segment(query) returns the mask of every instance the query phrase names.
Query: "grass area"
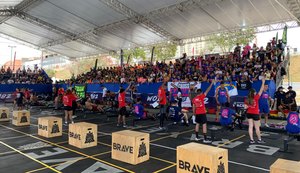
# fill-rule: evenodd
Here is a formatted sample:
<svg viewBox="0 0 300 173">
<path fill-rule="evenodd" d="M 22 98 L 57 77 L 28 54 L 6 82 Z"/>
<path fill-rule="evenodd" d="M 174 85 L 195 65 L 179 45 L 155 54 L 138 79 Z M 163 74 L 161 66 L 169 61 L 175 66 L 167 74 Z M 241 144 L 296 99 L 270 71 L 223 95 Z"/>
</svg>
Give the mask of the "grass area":
<svg viewBox="0 0 300 173">
<path fill-rule="evenodd" d="M 290 66 L 289 68 L 290 72 L 290 76 L 291 82 L 295 84 L 296 82 L 300 82 L 300 55 L 296 55 L 298 56 L 292 56 L 290 60 Z M 299 85 L 295 85 L 293 88 L 294 92 L 295 90 L 297 94 L 296 101 L 299 106 L 300 102 L 300 90 Z M 284 81 L 284 82 L 288 82 L 288 78 L 286 77 Z"/>
</svg>

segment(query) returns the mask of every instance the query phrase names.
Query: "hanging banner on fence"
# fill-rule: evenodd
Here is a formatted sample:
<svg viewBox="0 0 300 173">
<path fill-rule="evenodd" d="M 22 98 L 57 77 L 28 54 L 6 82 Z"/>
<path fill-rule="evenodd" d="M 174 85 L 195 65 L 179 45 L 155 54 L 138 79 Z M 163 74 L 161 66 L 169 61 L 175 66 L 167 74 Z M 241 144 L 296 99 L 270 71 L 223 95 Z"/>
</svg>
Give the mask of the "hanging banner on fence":
<svg viewBox="0 0 300 173">
<path fill-rule="evenodd" d="M 86 86 L 84 85 L 75 85 L 75 88 L 74 86 L 77 96 L 78 94 L 79 98 L 85 98 L 85 90 Z"/>
<path fill-rule="evenodd" d="M 191 107 L 191 101 L 189 97 L 189 93 L 190 87 L 191 85 L 195 85 L 195 82 L 168 82 L 168 91 L 169 91 L 171 96 L 171 100 L 175 98 L 177 98 L 178 88 L 182 89 L 181 90 L 182 96 L 182 107 Z M 201 88 L 201 83 L 197 83 L 195 87 L 197 88 Z"/>
<path fill-rule="evenodd" d="M 225 82 L 224 84 L 225 88 L 227 88 L 229 96 L 232 97 L 232 96 L 236 96 L 238 95 L 238 91 L 236 86 L 236 82 Z M 220 84 L 220 82 L 217 82 L 215 86 L 217 92 L 217 89 L 221 87 Z"/>
<path fill-rule="evenodd" d="M 13 102 L 14 99 L 13 94 L 12 92 L 1 92 L 0 95 L 0 100 L 4 102 Z"/>
</svg>

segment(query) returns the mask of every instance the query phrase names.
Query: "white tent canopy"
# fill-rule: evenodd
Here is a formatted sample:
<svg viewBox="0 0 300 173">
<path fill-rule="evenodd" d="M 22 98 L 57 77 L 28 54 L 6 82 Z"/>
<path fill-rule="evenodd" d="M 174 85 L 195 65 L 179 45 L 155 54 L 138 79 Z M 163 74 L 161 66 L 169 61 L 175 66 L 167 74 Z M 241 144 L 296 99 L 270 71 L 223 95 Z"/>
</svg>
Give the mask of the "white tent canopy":
<svg viewBox="0 0 300 173">
<path fill-rule="evenodd" d="M 281 23 L 281 25 L 290 21 L 295 21 L 292 26 L 298 26 L 300 14 L 300 2 L 296 0 L 22 0 L 6 0 L 0 2 L 0 33 L 33 45 L 37 47 L 71 57 L 80 57 L 105 53 L 121 49 L 147 45 L 164 41 L 171 41 L 183 44 L 185 40 L 218 32 L 231 31 L 247 27 L 254 27 Z M 269 30 L 282 28 L 270 27 Z"/>
</svg>

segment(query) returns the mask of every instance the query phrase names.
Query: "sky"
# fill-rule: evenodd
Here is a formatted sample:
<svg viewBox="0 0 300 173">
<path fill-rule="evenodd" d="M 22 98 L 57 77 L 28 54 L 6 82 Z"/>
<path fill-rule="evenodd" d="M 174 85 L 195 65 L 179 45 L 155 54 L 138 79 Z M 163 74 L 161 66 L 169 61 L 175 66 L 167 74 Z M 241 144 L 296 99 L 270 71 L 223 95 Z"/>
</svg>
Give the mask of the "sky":
<svg viewBox="0 0 300 173">
<path fill-rule="evenodd" d="M 289 46 L 292 48 L 297 48 L 298 50 L 298 54 L 300 51 L 300 27 L 295 27 L 297 28 L 289 28 L 287 32 L 287 46 Z M 281 39 L 282 37 L 283 30 L 277 30 L 279 31 L 275 31 L 260 33 L 256 34 L 257 36 L 257 44 L 260 48 L 260 46 L 264 46 L 264 47 L 268 44 L 266 43 L 271 41 L 270 40 L 274 37 L 276 37 L 276 33 L 278 32 L 278 39 Z"/>
<path fill-rule="evenodd" d="M 14 57 L 14 53 L 16 52 L 16 59 L 17 59 L 21 60 L 22 58 L 35 57 L 40 57 L 41 55 L 41 51 L 35 49 L 30 47 L 25 46 L 19 43 L 14 42 L 14 41 L 3 38 L 0 37 L 0 65 L 2 65 L 6 62 L 11 60 L 11 48 L 8 46 L 15 46 L 17 47 L 13 48 L 13 52 L 12 56 Z M 287 45 L 293 48 L 297 48 L 299 54 L 300 50 L 300 27 L 296 27 L 298 28 L 292 28 L 288 29 L 287 35 L 287 39 L 288 43 Z M 281 39 L 282 37 L 283 30 L 277 30 L 279 31 L 274 31 L 261 33 L 257 34 L 257 46 L 266 46 L 267 42 L 269 42 L 272 37 L 275 37 L 277 32 L 278 32 L 278 38 Z"/>
<path fill-rule="evenodd" d="M 16 51 L 16 59 L 22 60 L 20 59 L 24 58 L 35 57 L 40 57 L 41 55 L 41 51 L 37 50 L 27 46 L 25 46 L 19 43 L 17 43 L 14 41 L 9 40 L 5 38 L 1 38 L 0 36 L 0 65 L 2 65 L 6 62 L 11 60 L 11 48 L 8 46 L 15 46 L 17 47 L 13 48 L 13 52 L 12 56 L 13 58 Z"/>
</svg>

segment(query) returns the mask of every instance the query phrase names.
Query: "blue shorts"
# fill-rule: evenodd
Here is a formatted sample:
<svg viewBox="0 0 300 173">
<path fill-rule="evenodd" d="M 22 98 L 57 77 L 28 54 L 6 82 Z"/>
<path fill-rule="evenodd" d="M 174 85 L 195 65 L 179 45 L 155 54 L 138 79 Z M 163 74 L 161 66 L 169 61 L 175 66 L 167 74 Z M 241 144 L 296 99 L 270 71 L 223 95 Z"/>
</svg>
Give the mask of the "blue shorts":
<svg viewBox="0 0 300 173">
<path fill-rule="evenodd" d="M 259 105 L 259 107 L 260 113 L 269 114 L 270 113 L 270 109 L 268 105 Z"/>
</svg>

